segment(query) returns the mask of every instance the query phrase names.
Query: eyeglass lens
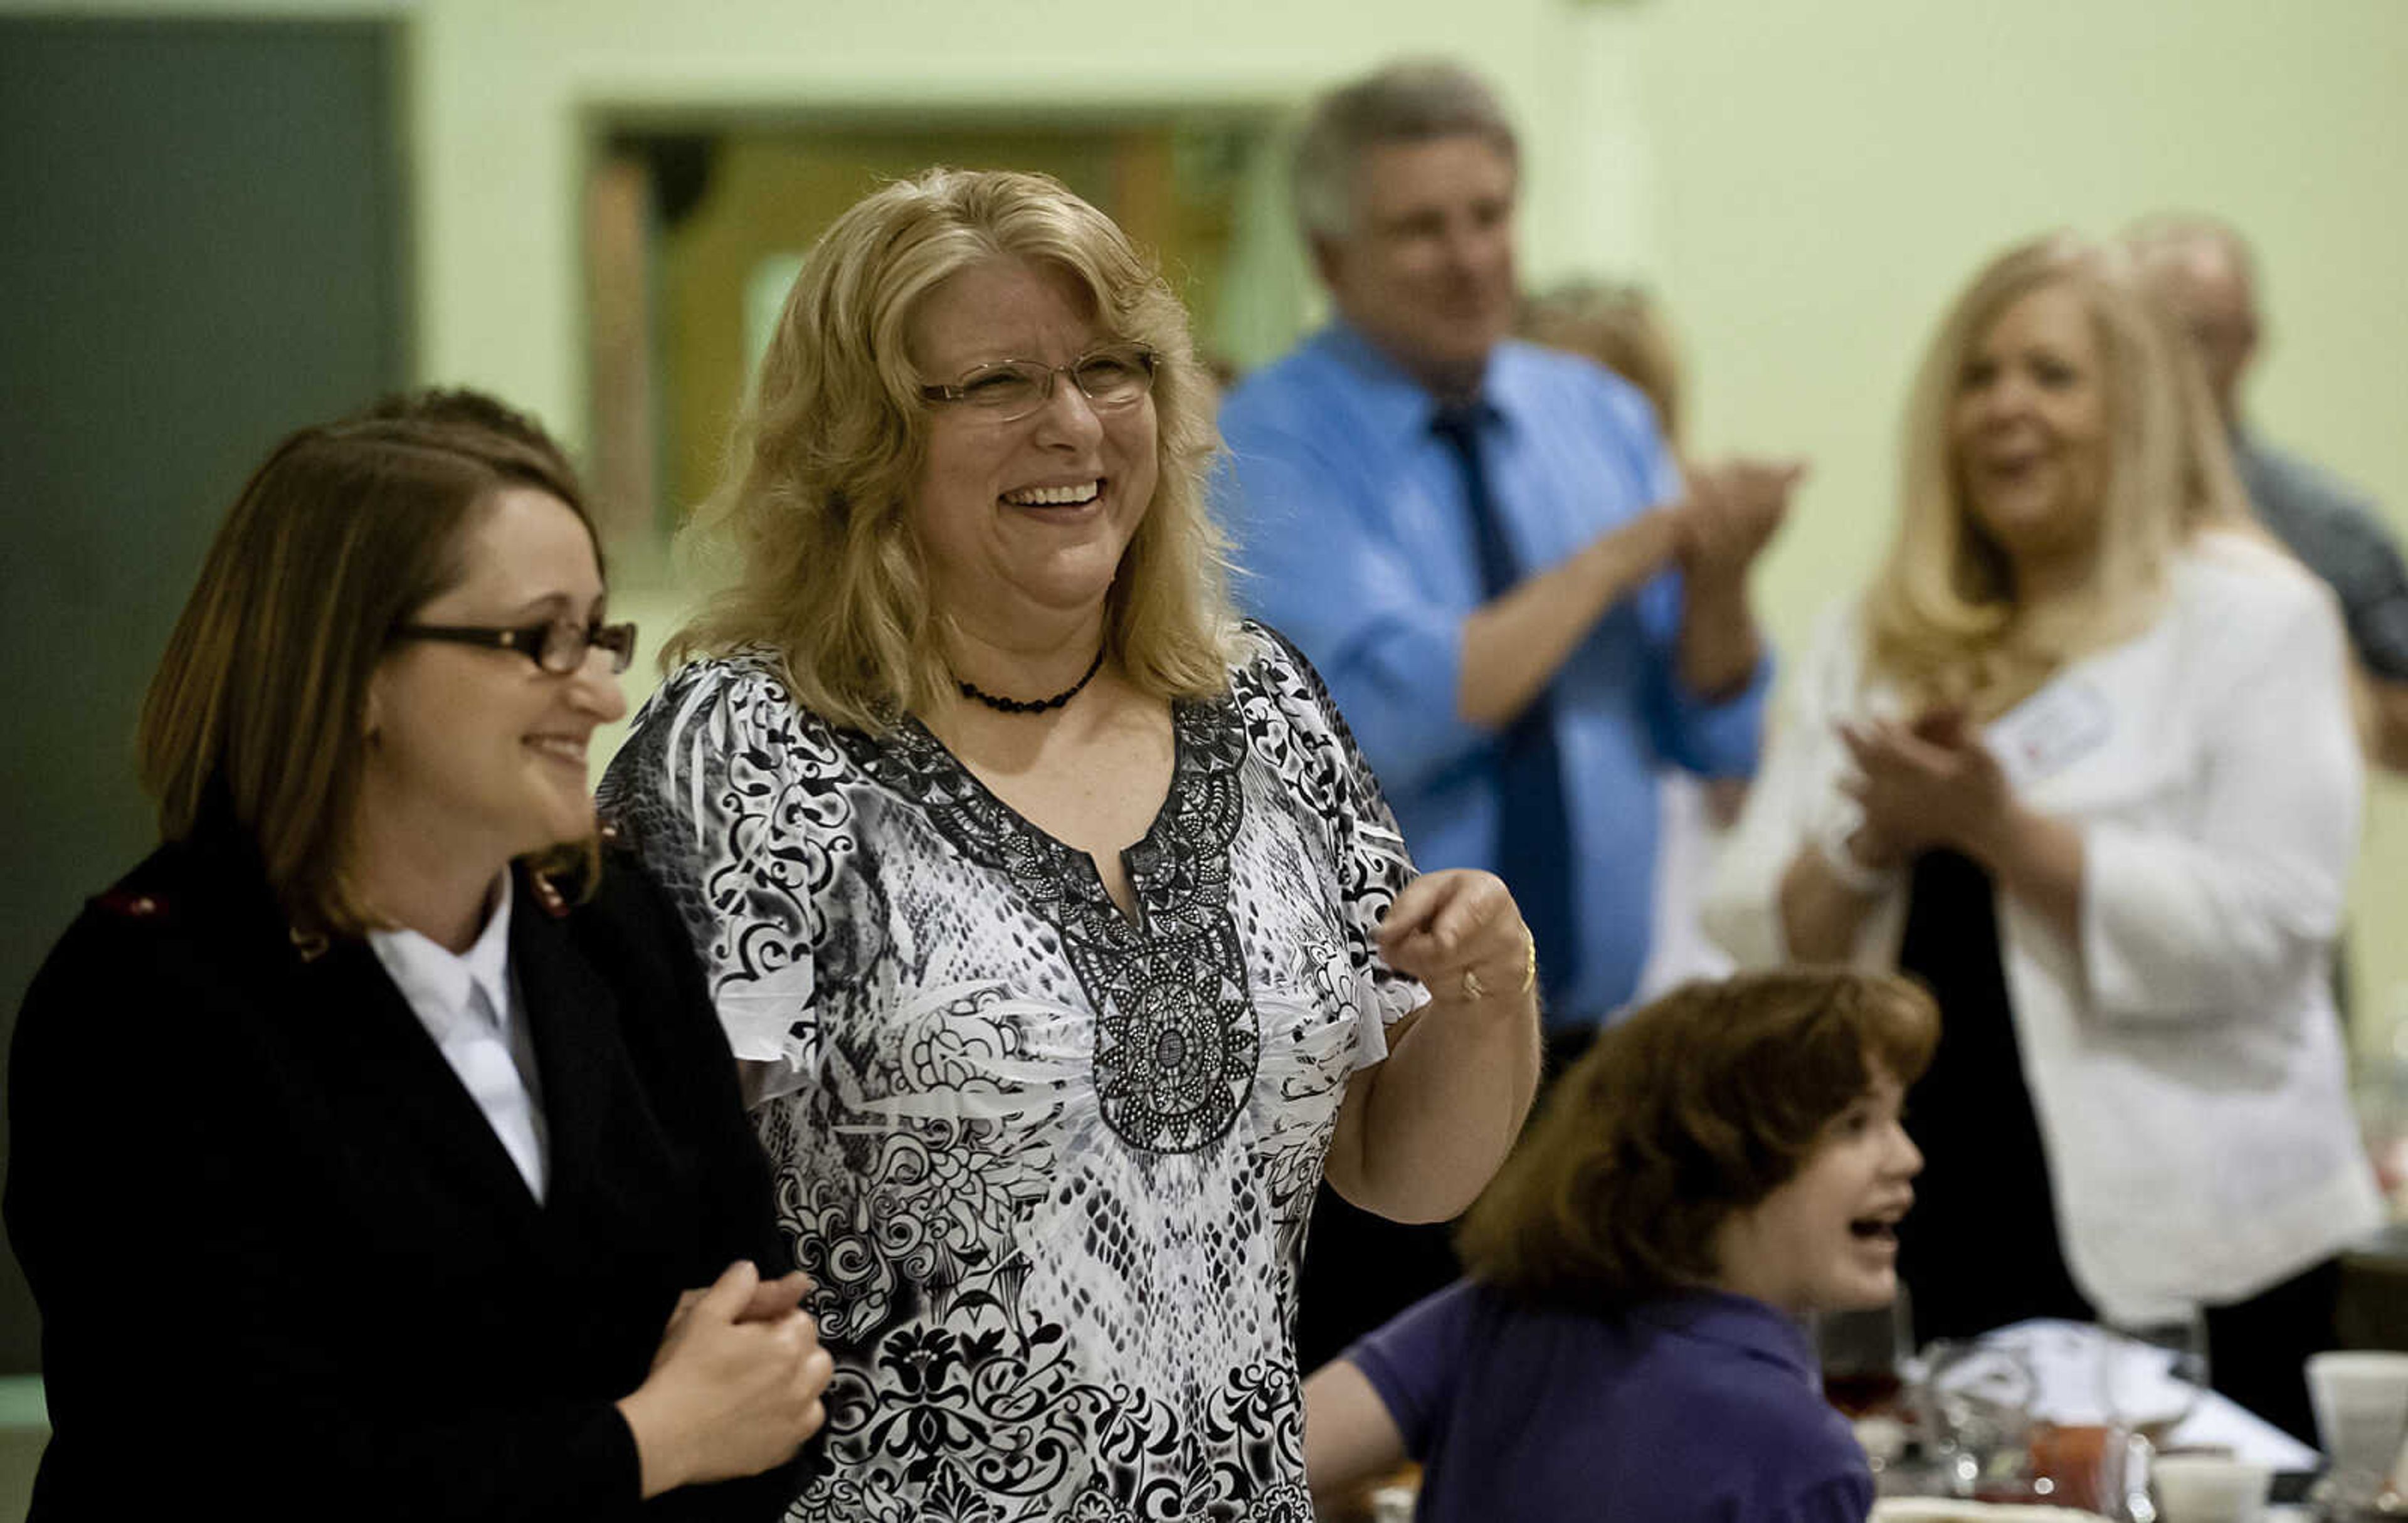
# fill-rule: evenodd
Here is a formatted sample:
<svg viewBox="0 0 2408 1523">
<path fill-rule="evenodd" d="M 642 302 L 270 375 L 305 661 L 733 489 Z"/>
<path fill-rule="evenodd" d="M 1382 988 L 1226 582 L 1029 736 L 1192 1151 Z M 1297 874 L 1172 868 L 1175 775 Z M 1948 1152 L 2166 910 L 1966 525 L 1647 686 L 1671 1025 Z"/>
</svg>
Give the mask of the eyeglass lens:
<svg viewBox="0 0 2408 1523">
<path fill-rule="evenodd" d="M 1070 366 L 1050 367 L 1034 361 L 1015 361 L 975 375 L 960 386 L 960 398 L 983 409 L 991 409 L 1009 419 L 1031 413 L 1050 400 L 1056 375 L 1067 373 L 1087 400 L 1101 407 L 1127 406 L 1148 393 L 1154 376 L 1150 352 L 1132 346 L 1117 346 L 1082 356 Z"/>
<path fill-rule="evenodd" d="M 538 662 L 545 670 L 564 675 L 578 671 L 583 665 L 590 648 L 599 647 L 609 654 L 612 674 L 624 673 L 632 660 L 636 631 L 633 624 L 588 625 L 565 620 L 545 625 Z"/>
</svg>

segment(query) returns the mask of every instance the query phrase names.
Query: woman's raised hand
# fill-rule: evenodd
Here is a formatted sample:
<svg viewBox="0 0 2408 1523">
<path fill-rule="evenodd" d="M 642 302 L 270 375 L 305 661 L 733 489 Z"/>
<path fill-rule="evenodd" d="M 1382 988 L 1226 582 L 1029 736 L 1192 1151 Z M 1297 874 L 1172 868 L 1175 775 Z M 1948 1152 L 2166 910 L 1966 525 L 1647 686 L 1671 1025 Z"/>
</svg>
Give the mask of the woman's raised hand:
<svg viewBox="0 0 2408 1523">
<path fill-rule="evenodd" d="M 1864 827 L 1859 841 L 1871 866 L 1889 866 L 1931 846 L 1949 846 L 1981 856 L 2014 800 L 2001 767 L 1960 710 L 1943 708 L 1928 711 L 1908 726 L 1880 719 L 1842 724 L 1840 734 L 1861 775 L 1851 788 L 1864 810 Z"/>
<path fill-rule="evenodd" d="M 1440 1004 L 1470 1004 L 1514 1012 L 1526 1012 L 1533 998 L 1537 955 L 1534 942 L 1505 884 L 1492 873 L 1470 869 L 1448 869 L 1423 874 L 1400 891 L 1379 929 L 1381 953 L 1394 969 L 1425 984 Z"/>
<path fill-rule="evenodd" d="M 758 1473 L 787 1460 L 825 1421 L 821 1397 L 832 1373 L 832 1358 L 820 1347 L 815 1321 L 797 1305 L 810 1282 L 799 1272 L 763 1283 L 752 1262 L 738 1260 L 707 1289 L 680 1298 L 644 1384 L 617 1404 L 637 1442 L 645 1498 L 682 1486 Z"/>
</svg>

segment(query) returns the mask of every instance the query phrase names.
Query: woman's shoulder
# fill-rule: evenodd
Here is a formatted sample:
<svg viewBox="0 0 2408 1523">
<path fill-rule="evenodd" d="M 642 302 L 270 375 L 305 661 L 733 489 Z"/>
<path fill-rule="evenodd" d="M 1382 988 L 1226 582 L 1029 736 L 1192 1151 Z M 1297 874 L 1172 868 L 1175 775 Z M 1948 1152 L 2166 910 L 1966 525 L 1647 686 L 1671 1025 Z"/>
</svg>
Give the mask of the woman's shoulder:
<svg viewBox="0 0 2408 1523">
<path fill-rule="evenodd" d="M 1369 774 L 1345 718 L 1314 666 L 1294 643 L 1272 626 L 1251 619 L 1241 623 L 1230 668 L 1231 694 L 1254 752 L 1318 798 L 1321 785 L 1350 773 Z"/>
<path fill-rule="evenodd" d="M 608 769 L 602 794 L 609 801 L 636 783 L 651 788 L 680 786 L 688 769 L 716 771 L 742 758 L 747 766 L 783 769 L 796 756 L 832 757 L 838 754 L 831 724 L 795 700 L 779 656 L 767 649 L 749 648 L 688 663 L 667 675 L 632 721 L 626 740 Z"/>
<path fill-rule="evenodd" d="M 1280 630 L 1256 619 L 1247 618 L 1240 622 L 1229 666 L 1230 687 L 1242 707 L 1251 709 L 1267 706 L 1316 729 L 1343 728 L 1343 721 L 1318 671 L 1307 656 Z"/>
<path fill-rule="evenodd" d="M 2216 527 L 2195 534 L 2176 556 L 2173 581 L 2179 596 L 2226 598 L 2238 602 L 2297 603 L 2311 596 L 2324 584 L 2279 543 L 2252 529 Z"/>
<path fill-rule="evenodd" d="M 47 986 L 64 981 L 78 984 L 93 981 L 105 973 L 130 974 L 189 947 L 193 888 L 172 873 L 172 848 L 163 847 L 113 884 L 87 899 L 46 956 L 27 1001 L 29 1009 Z"/>
<path fill-rule="evenodd" d="M 109 887 L 89 898 L 43 961 L 22 1001 L 16 1036 L 19 1048 L 55 1044 L 143 1054 L 146 1063 L 159 1058 L 162 1044 L 179 1045 L 208 1024 L 196 1018 L 203 1003 L 239 1002 L 243 989 L 267 982 L 248 972 L 271 958 L 297 955 L 265 883 L 188 842 L 165 843 Z"/>
<path fill-rule="evenodd" d="M 1233 682 L 1245 681 L 1266 673 L 1287 672 L 1309 676 L 1317 682 L 1318 677 L 1309 659 L 1284 634 L 1272 625 L 1255 617 L 1240 618 L 1231 647 L 1229 672 Z"/>
<path fill-rule="evenodd" d="M 756 728 L 807 726 L 819 723 L 816 716 L 794 700 L 782 662 L 775 652 L 763 647 L 747 647 L 727 654 L 694 660 L 668 673 L 635 721 L 638 729 L 662 724 L 679 729 L 707 719 Z"/>
<path fill-rule="evenodd" d="M 2304 624 L 2338 625 L 2339 614 L 2329 588 L 2285 551 L 2259 536 L 2246 531 L 2211 530 L 2196 535 L 2175 559 L 2171 583 L 2174 607 L 2186 622 L 2205 633 L 2226 639 L 2262 640 L 2274 632 Z"/>
</svg>

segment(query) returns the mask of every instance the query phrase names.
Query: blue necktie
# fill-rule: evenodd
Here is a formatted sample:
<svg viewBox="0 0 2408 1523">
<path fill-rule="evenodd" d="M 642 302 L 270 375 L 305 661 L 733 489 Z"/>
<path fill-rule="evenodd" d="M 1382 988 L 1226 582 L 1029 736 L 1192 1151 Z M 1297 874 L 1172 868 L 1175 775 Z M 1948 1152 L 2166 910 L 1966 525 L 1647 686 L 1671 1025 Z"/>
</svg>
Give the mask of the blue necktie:
<svg viewBox="0 0 2408 1523">
<path fill-rule="evenodd" d="M 1581 942 L 1575 933 L 1570 831 L 1555 726 L 1553 690 L 1545 687 L 1498 738 L 1498 815 L 1497 861 L 1498 873 L 1512 891 L 1537 943 L 1541 970 L 1551 1015 L 1558 994 L 1571 985 L 1579 970 Z M 1520 567 L 1504 532 L 1483 460 L 1479 436 L 1483 408 L 1476 406 L 1439 409 L 1431 429 L 1452 449 L 1461 471 L 1468 511 L 1476 531 L 1484 601 L 1496 598 L 1521 581 Z"/>
</svg>

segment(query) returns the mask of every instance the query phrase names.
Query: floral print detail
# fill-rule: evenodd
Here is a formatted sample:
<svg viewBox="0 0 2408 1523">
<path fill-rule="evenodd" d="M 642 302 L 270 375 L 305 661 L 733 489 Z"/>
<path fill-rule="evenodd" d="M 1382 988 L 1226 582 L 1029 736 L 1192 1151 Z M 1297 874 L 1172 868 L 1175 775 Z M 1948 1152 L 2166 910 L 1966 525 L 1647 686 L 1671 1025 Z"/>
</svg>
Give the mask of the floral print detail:
<svg viewBox="0 0 2408 1523">
<path fill-rule="evenodd" d="M 1288 1330 L 1305 1223 L 1348 1078 L 1384 1055 L 1384 1029 L 1423 996 L 1374 955 L 1374 927 L 1412 869 L 1371 777 L 1309 666 L 1275 634 L 1252 625 L 1226 696 L 1174 706 L 1174 778 L 1154 827 L 1125 855 L 1139 913 L 1113 905 L 1090 860 L 1020 819 L 914 722 L 875 738 L 830 726 L 792 705 L 771 658 L 753 653 L 687 668 L 653 697 L 605 781 L 602 808 L 669 886 L 695 935 L 732 1044 L 767 1090 L 755 1120 L 779 1175 L 778 1210 L 838 1368 L 795 1519 L 1156 1520 L 1202 1518 L 1311 1523 L 1301 1465 L 1301 1402 Z"/>
</svg>

